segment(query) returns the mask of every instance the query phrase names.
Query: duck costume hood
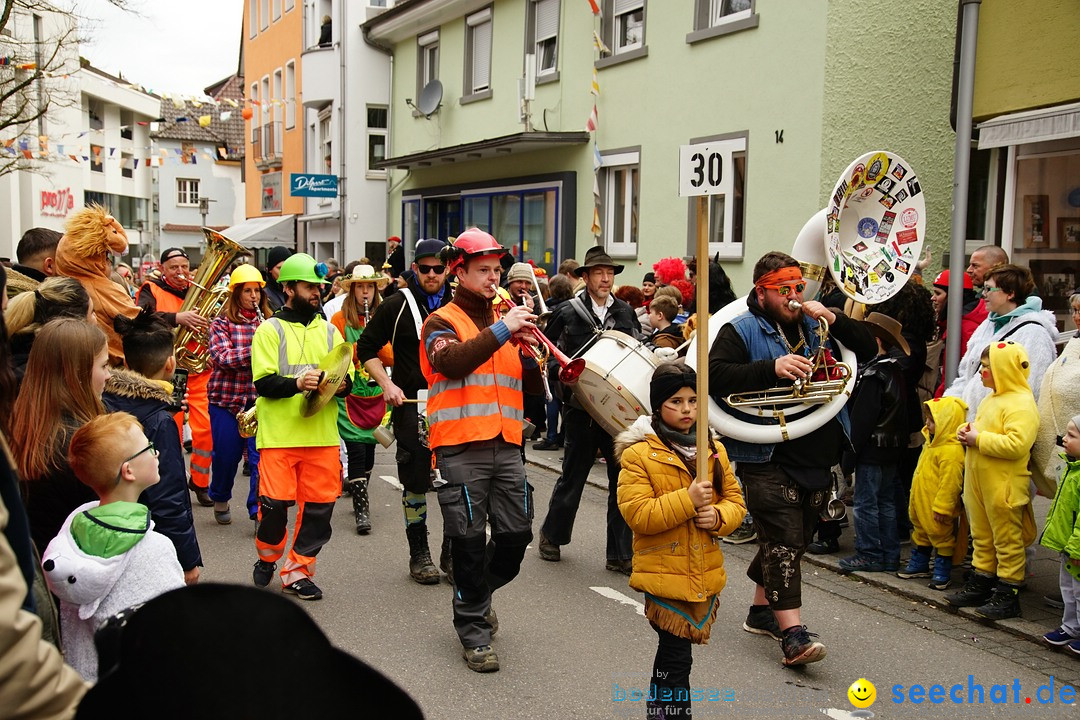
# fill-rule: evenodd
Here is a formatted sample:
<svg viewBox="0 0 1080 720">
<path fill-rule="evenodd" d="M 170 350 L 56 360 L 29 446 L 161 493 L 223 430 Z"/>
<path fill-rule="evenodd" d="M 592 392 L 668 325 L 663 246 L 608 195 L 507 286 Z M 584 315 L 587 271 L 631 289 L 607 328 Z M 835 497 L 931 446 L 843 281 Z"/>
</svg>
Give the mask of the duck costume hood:
<svg viewBox="0 0 1080 720">
<path fill-rule="evenodd" d="M 78 279 L 92 299 L 97 322 L 108 338 L 108 351 L 111 365 L 123 365 L 123 352 L 121 339 L 113 327 L 113 319 L 119 315 L 133 318 L 139 313 L 139 309 L 124 289 L 110 279 L 112 269 L 108 253 L 124 254 L 128 247 L 127 235 L 120 223 L 101 206 L 93 203 L 74 213 L 66 223 L 65 232 L 57 247 L 55 261 L 58 274 Z"/>
</svg>

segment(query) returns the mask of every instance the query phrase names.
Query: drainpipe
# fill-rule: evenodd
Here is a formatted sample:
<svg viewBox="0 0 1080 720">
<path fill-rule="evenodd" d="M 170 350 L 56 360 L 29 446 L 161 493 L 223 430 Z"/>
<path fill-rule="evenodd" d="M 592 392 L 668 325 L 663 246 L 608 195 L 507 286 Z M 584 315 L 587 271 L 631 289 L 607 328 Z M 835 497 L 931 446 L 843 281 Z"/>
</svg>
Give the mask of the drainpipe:
<svg viewBox="0 0 1080 720">
<path fill-rule="evenodd" d="M 973 97 L 978 21 L 981 0 L 959 0 L 959 10 L 962 14 L 960 30 L 960 59 L 958 72 L 955 151 L 954 156 L 954 173 L 952 230 L 950 246 L 950 284 L 947 302 L 947 326 L 950 330 L 946 340 L 945 385 L 950 385 L 956 376 L 960 358 L 961 327 L 963 311 L 963 273 L 965 269 L 966 214 L 968 197 L 972 127 Z"/>
<path fill-rule="evenodd" d="M 395 58 L 392 46 L 383 44 L 371 38 L 369 34 L 365 29 L 363 36 L 365 43 L 371 47 L 387 55 L 389 59 L 389 75 L 387 111 L 387 138 L 385 152 L 385 157 L 393 157 L 391 146 L 393 135 L 391 131 L 393 123 L 394 108 L 393 103 L 394 64 Z M 386 193 L 388 201 L 395 190 L 408 180 L 412 170 L 407 170 L 405 176 L 396 184 L 392 182 L 393 169 L 388 167 L 386 177 Z M 385 221 L 388 232 L 392 224 L 392 217 L 393 209 L 387 201 Z M 409 238 L 403 236 L 402 241 L 409 253 L 412 249 Z M 402 235 L 405 228 L 401 228 Z"/>
<path fill-rule="evenodd" d="M 339 254 L 342 268 L 348 261 L 346 257 L 347 250 L 346 241 L 346 202 L 348 198 L 347 181 L 347 134 L 345 126 L 348 115 L 345 104 L 346 100 L 347 72 L 346 56 L 347 38 L 350 28 L 347 24 L 348 17 L 346 0 L 337 0 L 339 9 L 339 75 L 338 124 L 340 155 L 339 188 Z"/>
</svg>

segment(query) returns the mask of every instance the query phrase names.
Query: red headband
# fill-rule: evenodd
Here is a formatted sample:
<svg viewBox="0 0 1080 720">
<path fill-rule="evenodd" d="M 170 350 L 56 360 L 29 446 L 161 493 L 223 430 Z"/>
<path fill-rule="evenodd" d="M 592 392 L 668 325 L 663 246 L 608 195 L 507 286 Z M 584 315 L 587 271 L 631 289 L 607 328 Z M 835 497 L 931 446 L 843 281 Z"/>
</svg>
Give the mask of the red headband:
<svg viewBox="0 0 1080 720">
<path fill-rule="evenodd" d="M 764 287 L 782 285 L 798 282 L 804 282 L 801 267 L 797 266 L 790 266 L 777 269 L 769 272 L 762 276 L 754 283 L 756 287 Z"/>
</svg>

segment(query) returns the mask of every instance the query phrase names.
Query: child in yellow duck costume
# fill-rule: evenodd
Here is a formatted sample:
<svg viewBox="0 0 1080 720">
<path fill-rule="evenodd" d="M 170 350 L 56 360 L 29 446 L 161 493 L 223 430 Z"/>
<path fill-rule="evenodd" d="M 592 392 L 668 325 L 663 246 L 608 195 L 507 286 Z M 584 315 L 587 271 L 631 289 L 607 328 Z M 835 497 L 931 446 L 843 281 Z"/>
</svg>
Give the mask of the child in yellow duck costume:
<svg viewBox="0 0 1080 720">
<path fill-rule="evenodd" d="M 1039 415 L 1033 394 L 1028 384 L 1030 363 L 1024 347 L 1012 341 L 993 341 L 983 354 L 980 371 L 983 383 L 992 391 L 978 406 L 974 423 L 960 427 L 956 436 L 967 449 L 965 472 L 964 503 L 968 516 L 973 544 L 972 577 L 960 592 L 946 597 L 949 604 L 960 607 L 976 607 L 975 615 L 994 620 L 1020 616 L 1018 593 L 1025 574 L 1025 547 L 1033 541 L 1036 531 L 1030 499 L 1028 461 L 1039 424 Z"/>
<path fill-rule="evenodd" d="M 957 397 L 942 397 L 923 403 L 923 415 L 925 422 L 922 432 L 925 440 L 913 477 L 908 511 L 913 527 L 911 535 L 913 546 L 907 566 L 896 574 L 902 578 L 932 577 L 929 585 L 932 589 L 945 590 L 950 582 L 953 552 L 956 540 L 954 522 L 961 509 L 960 500 L 963 486 L 965 457 L 964 449 L 957 437 L 958 430 L 965 422 L 967 405 Z M 930 570 L 931 551 L 936 551 L 932 574 Z"/>
</svg>

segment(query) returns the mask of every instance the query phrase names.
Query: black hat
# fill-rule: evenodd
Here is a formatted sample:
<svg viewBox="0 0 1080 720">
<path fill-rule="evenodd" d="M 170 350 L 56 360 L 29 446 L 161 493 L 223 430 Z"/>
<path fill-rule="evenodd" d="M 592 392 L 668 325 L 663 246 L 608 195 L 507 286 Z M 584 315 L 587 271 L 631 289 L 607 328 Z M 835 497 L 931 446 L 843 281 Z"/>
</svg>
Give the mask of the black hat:
<svg viewBox="0 0 1080 720">
<path fill-rule="evenodd" d="M 271 248 L 267 257 L 267 269 L 269 271 L 295 253 L 292 249 L 282 246 L 276 246 Z"/>
<path fill-rule="evenodd" d="M 695 370 L 680 361 L 663 364 L 656 368 L 650 382 L 650 402 L 653 412 L 657 412 L 663 403 L 683 387 L 697 388 L 697 376 Z"/>
<path fill-rule="evenodd" d="M 178 257 L 182 257 L 186 259 L 190 259 L 188 254 L 182 248 L 176 247 L 170 248 L 163 251 L 160 256 L 160 261 L 163 265 L 168 260 Z"/>
<path fill-rule="evenodd" d="M 616 263 L 611 258 L 601 246 L 593 246 L 588 249 L 585 255 L 584 263 L 574 270 L 575 276 L 580 277 L 591 267 L 604 266 L 612 267 L 616 275 L 622 272 L 624 266 Z"/>
<path fill-rule="evenodd" d="M 650 282 L 655 284 L 656 280 L 655 279 L 655 273 L 650 271 L 645 274 L 642 281 L 643 283 Z"/>
<path fill-rule="evenodd" d="M 102 677 L 81 702 L 77 717 L 117 720 L 150 716 L 167 719 L 256 717 L 272 720 L 301 717 L 334 718 L 365 715 L 419 720 L 423 715 L 416 703 L 396 684 L 360 660 L 332 646 L 324 633 L 306 612 L 279 594 L 233 585 L 199 583 L 162 594 L 128 615 L 123 625 L 110 619 L 96 637 Z M 299 685 L 290 692 L 253 692 L 253 688 L 266 687 L 266 674 L 291 669 L 299 674 L 291 680 Z M 177 692 L 178 687 L 199 688 L 206 678 L 228 678 L 211 692 Z M 356 699 L 363 699 L 364 709 L 357 711 Z"/>
</svg>

